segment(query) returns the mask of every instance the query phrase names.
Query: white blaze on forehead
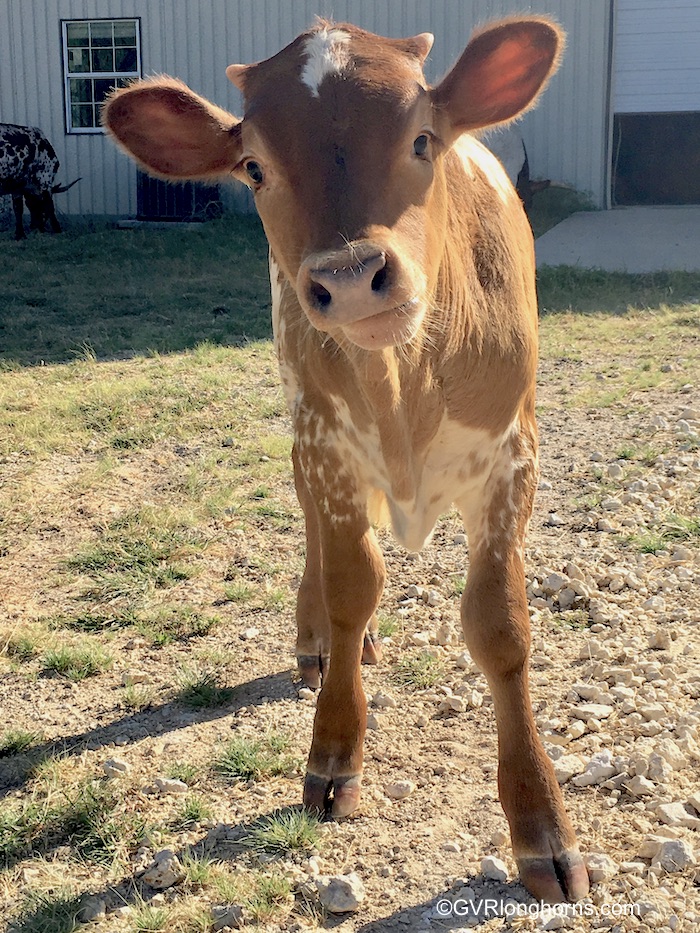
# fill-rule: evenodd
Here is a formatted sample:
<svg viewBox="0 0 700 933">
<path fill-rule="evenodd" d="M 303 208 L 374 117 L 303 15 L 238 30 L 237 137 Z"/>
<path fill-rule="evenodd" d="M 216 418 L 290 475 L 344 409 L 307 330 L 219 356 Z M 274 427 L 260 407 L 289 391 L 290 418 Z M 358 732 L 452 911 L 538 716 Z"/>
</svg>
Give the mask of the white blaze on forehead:
<svg viewBox="0 0 700 933">
<path fill-rule="evenodd" d="M 307 38 L 304 50 L 307 58 L 302 71 L 301 80 L 311 91 L 314 97 L 318 97 L 320 84 L 329 75 L 341 73 L 348 63 L 350 58 L 349 49 L 350 35 L 342 30 L 338 29 L 323 27 Z"/>
</svg>

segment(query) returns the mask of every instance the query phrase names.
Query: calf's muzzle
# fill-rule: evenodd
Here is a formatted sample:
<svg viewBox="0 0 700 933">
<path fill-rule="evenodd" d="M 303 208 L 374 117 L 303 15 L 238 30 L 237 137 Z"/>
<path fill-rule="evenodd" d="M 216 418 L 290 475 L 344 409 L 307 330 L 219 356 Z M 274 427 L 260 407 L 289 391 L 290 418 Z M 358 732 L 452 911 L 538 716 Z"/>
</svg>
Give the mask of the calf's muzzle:
<svg viewBox="0 0 700 933">
<path fill-rule="evenodd" d="M 347 248 L 310 255 L 303 263 L 298 274 L 297 291 L 310 321 L 317 329 L 326 331 L 374 316 L 395 307 L 412 296 L 398 294 L 393 269 L 395 262 L 385 249 L 371 242 L 349 244 Z"/>
</svg>

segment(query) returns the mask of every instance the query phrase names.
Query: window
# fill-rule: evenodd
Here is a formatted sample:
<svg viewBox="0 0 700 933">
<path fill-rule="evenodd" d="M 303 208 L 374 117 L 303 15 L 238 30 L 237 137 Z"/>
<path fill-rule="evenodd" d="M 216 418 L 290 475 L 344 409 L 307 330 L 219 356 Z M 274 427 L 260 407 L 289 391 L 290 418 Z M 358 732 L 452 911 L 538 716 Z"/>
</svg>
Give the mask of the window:
<svg viewBox="0 0 700 933">
<path fill-rule="evenodd" d="M 124 85 L 141 74 L 139 21 L 135 19 L 113 20 L 64 21 L 62 25 L 65 91 L 66 123 L 68 133 L 91 133 L 102 132 L 100 121 L 100 105 L 113 87 Z"/>
</svg>

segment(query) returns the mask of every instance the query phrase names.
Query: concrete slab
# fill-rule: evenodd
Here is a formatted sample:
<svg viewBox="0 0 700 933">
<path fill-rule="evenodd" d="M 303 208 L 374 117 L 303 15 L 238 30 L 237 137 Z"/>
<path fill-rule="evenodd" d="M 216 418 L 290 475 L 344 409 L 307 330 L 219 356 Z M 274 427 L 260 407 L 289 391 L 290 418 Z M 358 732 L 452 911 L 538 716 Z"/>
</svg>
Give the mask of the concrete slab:
<svg viewBox="0 0 700 933">
<path fill-rule="evenodd" d="M 583 212 L 572 215 L 536 240 L 537 266 L 569 265 L 583 268 L 638 273 L 665 271 L 700 271 L 700 205 L 672 207 L 632 207 L 596 212 Z"/>
</svg>

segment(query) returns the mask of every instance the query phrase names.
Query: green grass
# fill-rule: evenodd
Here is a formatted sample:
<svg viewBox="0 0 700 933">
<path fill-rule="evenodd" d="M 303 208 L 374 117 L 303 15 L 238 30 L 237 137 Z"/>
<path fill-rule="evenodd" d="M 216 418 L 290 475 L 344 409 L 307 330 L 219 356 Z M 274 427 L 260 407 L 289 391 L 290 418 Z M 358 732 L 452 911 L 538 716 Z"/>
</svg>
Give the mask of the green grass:
<svg viewBox="0 0 700 933">
<path fill-rule="evenodd" d="M 4 645 L 4 652 L 11 658 L 21 662 L 31 661 L 41 651 L 42 638 L 39 633 L 20 632 L 22 633 L 13 633 L 6 641 Z"/>
<path fill-rule="evenodd" d="M 628 444 L 618 450 L 616 454 L 617 459 L 633 462 L 640 462 L 648 466 L 652 466 L 660 455 L 662 455 L 662 451 L 658 448 L 647 445 L 641 447 L 636 445 Z"/>
<path fill-rule="evenodd" d="M 124 687 L 122 698 L 122 702 L 126 708 L 135 711 L 141 711 L 149 708 L 154 705 L 156 694 L 155 689 L 147 685 L 139 685 L 129 684 Z"/>
<path fill-rule="evenodd" d="M 188 795 L 182 802 L 171 821 L 171 826 L 176 829 L 181 830 L 185 830 L 202 821 L 211 819 L 213 815 L 213 811 L 203 798 L 195 795 Z"/>
<path fill-rule="evenodd" d="M 680 309 L 682 316 L 679 322 L 697 332 L 700 325 L 695 314 L 689 314 L 688 309 L 698 305 L 700 274 L 687 272 L 666 272 L 639 274 L 585 270 L 574 267 L 542 267 L 536 274 L 540 308 L 543 315 L 565 312 L 581 314 L 625 314 L 631 310 L 639 311 L 665 308 L 671 310 Z M 573 344 L 580 348 L 579 341 L 569 341 L 569 348 Z"/>
<path fill-rule="evenodd" d="M 280 855 L 293 851 L 306 852 L 319 847 L 321 841 L 318 818 L 304 809 L 297 808 L 276 811 L 269 816 L 261 818 L 251 829 L 243 841 L 246 846 L 258 852 Z"/>
<path fill-rule="evenodd" d="M 89 365 L 94 359 L 123 358 L 131 355 L 182 352 L 206 341 L 215 345 L 236 345 L 270 336 L 267 246 L 257 217 L 228 215 L 222 220 L 204 224 L 195 231 L 169 230 L 116 230 L 101 226 L 86 227 L 73 220 L 60 237 L 30 237 L 20 250 L 9 235 L 0 235 L 0 262 L 4 313 L 0 321 L 0 358 L 29 366 L 45 362 L 78 362 Z"/>
<path fill-rule="evenodd" d="M 400 630 L 400 622 L 395 618 L 385 614 L 378 614 L 378 633 L 380 637 L 385 638 L 393 636 L 396 632 Z"/>
<path fill-rule="evenodd" d="M 62 646 L 51 648 L 44 653 L 41 663 L 44 671 L 53 672 L 74 682 L 78 682 L 88 677 L 94 676 L 108 670 L 113 665 L 113 656 L 96 644 L 85 643 L 77 646 Z"/>
<path fill-rule="evenodd" d="M 663 520 L 655 525 L 649 531 L 627 537 L 627 542 L 642 553 L 655 553 L 666 550 L 675 543 L 683 543 L 687 542 L 693 544 L 700 541 L 700 519 L 696 518 L 669 513 Z"/>
<path fill-rule="evenodd" d="M 558 188 L 549 188 L 535 195 L 532 208 L 529 214 L 529 218 L 535 237 L 540 236 L 574 212 L 592 210 L 591 201 L 578 191 Z"/>
<path fill-rule="evenodd" d="M 291 890 L 291 881 L 279 872 L 257 876 L 254 882 L 252 890 L 246 898 L 246 905 L 256 923 L 263 924 L 271 920 L 285 908 L 289 908 L 293 902 Z"/>
<path fill-rule="evenodd" d="M 146 903 L 141 903 L 137 908 L 132 917 L 132 928 L 135 933 L 159 933 L 159 931 L 166 931 L 170 928 L 172 911 L 170 908 L 149 905 Z"/>
<path fill-rule="evenodd" d="M 623 276 L 620 281 L 614 276 L 613 286 L 604 280 L 608 273 L 600 273 L 602 279 L 598 295 L 593 288 L 590 309 L 587 304 L 585 283 L 597 277 L 597 273 L 579 273 L 568 269 L 543 271 L 543 275 L 567 278 L 573 274 L 573 281 L 563 287 L 573 310 L 562 309 L 560 314 L 545 314 L 540 320 L 540 346 L 543 367 L 568 365 L 568 370 L 561 373 L 555 388 L 556 399 L 549 402 L 551 407 L 589 410 L 607 408 L 637 412 L 648 394 L 669 391 L 677 392 L 700 364 L 700 306 L 690 304 L 688 295 L 700 293 L 700 275 L 682 274 L 683 281 L 673 286 L 649 290 L 639 287 L 638 277 Z M 622 450 L 641 457 L 647 463 L 655 444 L 640 444 L 638 455 L 629 444 Z M 659 293 L 668 290 L 680 296 L 665 303 Z M 581 294 L 576 294 L 576 279 L 582 274 Z M 677 364 L 681 349 L 683 358 L 682 367 Z"/>
<path fill-rule="evenodd" d="M 86 546 L 65 561 L 65 566 L 72 571 L 92 577 L 95 583 L 90 590 L 91 594 L 126 595 L 142 592 L 146 587 L 163 588 L 190 578 L 192 572 L 178 561 L 201 552 L 207 543 L 188 528 L 177 524 L 168 524 L 169 516 L 163 516 L 148 509 L 139 513 L 125 516 L 110 523 L 95 542 Z"/>
<path fill-rule="evenodd" d="M 22 729 L 9 729 L 0 736 L 0 759 L 17 755 L 28 751 L 42 741 L 42 737 L 40 733 L 27 731 Z"/>
<path fill-rule="evenodd" d="M 126 609 L 114 609 L 107 611 L 100 608 L 93 611 L 83 612 L 73 615 L 60 614 L 50 617 L 45 620 L 49 628 L 55 630 L 69 630 L 92 634 L 100 634 L 114 631 L 135 625 L 138 621 L 134 611 Z"/>
<path fill-rule="evenodd" d="M 258 738 L 249 738 L 237 737 L 226 744 L 222 749 L 214 764 L 214 771 L 229 781 L 249 781 L 286 773 L 300 768 L 302 764 L 301 760 L 290 753 L 291 741 L 281 734 L 270 732 L 266 736 Z"/>
<path fill-rule="evenodd" d="M 200 767 L 189 762 L 175 761 L 167 765 L 164 770 L 166 777 L 173 779 L 180 780 L 189 785 L 193 783 L 199 778 L 201 771 Z"/>
<path fill-rule="evenodd" d="M 238 603 L 246 603 L 252 600 L 255 593 L 255 589 L 252 585 L 240 580 L 226 587 L 224 591 L 224 596 L 227 601 Z"/>
<path fill-rule="evenodd" d="M 81 905 L 79 897 L 66 892 L 54 891 L 50 892 L 34 892 L 26 896 L 18 916 L 7 927 L 8 933 L 74 933 L 80 926 L 77 919 Z"/>
<path fill-rule="evenodd" d="M 445 673 L 445 665 L 441 660 L 425 652 L 403 658 L 393 667 L 390 677 L 393 683 L 408 688 L 425 689 L 435 685 L 441 680 Z"/>
<path fill-rule="evenodd" d="M 145 826 L 139 816 L 119 811 L 120 800 L 111 787 L 97 782 L 84 781 L 78 784 L 66 787 L 55 787 L 51 781 L 45 792 L 35 791 L 33 795 L 19 804 L 3 807 L 0 811 L 0 866 L 8 867 L 29 854 L 42 854 L 61 844 L 69 845 L 78 857 L 100 864 L 109 865 L 123 858 L 142 838 Z"/>
<path fill-rule="evenodd" d="M 186 874 L 186 880 L 190 885 L 201 886 L 209 884 L 212 880 L 214 872 L 215 860 L 202 853 L 196 853 L 190 850 L 185 852 L 182 857 L 181 861 Z"/>
<path fill-rule="evenodd" d="M 579 631 L 583 630 L 589 627 L 591 623 L 588 611 L 584 609 L 578 609 L 560 613 L 555 613 L 551 615 L 551 625 L 555 628 L 564 628 Z"/>
<path fill-rule="evenodd" d="M 187 606 L 164 605 L 157 608 L 150 613 L 144 613 L 136 626 L 138 632 L 147 638 L 156 646 L 162 646 L 177 642 L 186 642 L 190 640 L 207 634 L 221 622 L 220 616 L 205 614 Z"/>
<path fill-rule="evenodd" d="M 181 676 L 180 681 L 181 687 L 176 698 L 184 705 L 192 709 L 213 708 L 225 705 L 230 701 L 234 694 L 233 688 L 221 686 L 215 673 L 211 671 L 204 672 L 193 670 L 186 670 Z"/>
</svg>

